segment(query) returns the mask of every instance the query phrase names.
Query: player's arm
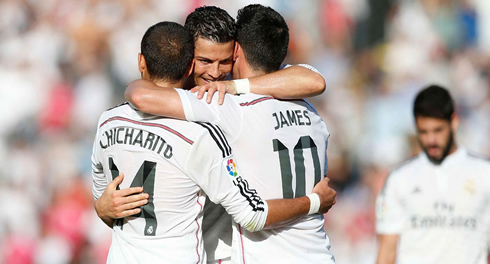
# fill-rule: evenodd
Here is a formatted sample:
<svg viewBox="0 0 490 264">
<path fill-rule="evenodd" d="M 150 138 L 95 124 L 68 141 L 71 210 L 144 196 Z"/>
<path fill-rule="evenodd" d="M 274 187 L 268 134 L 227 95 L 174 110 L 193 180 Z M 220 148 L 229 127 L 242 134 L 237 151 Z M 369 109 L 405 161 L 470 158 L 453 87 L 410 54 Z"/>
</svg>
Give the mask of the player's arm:
<svg viewBox="0 0 490 264">
<path fill-rule="evenodd" d="M 100 148 L 98 143 L 99 141 L 98 139 L 99 131 L 97 128 L 96 136 L 94 141 L 91 159 L 92 165 L 92 174 L 93 186 L 92 190 L 95 202 L 94 204 L 94 208 L 97 208 L 97 201 L 101 196 L 107 186 L 107 182 L 103 171 L 103 167 L 100 161 Z M 105 217 L 101 217 L 99 216 L 104 223 L 112 229 L 113 224 L 113 220 L 109 218 Z M 100 119 L 99 121 L 98 128 L 100 125 Z"/>
<path fill-rule="evenodd" d="M 376 199 L 376 233 L 378 234 L 379 242 L 379 248 L 377 260 L 377 264 L 394 264 L 396 259 L 398 239 L 400 234 L 407 219 L 406 211 L 402 201 L 403 193 L 400 189 L 400 186 L 406 185 L 400 179 L 400 174 L 396 172 L 392 172 L 388 176 L 381 191 L 379 193 Z"/>
<path fill-rule="evenodd" d="M 377 259 L 377 264 L 394 264 L 396 259 L 397 246 L 399 235 L 397 234 L 381 234 L 383 235 L 378 235 L 379 245 L 379 247 Z"/>
<path fill-rule="evenodd" d="M 238 126 L 236 120 L 240 118 L 242 113 L 240 107 L 236 101 L 232 98 L 227 99 L 223 105 L 211 104 L 207 104 L 204 100 L 200 100 L 193 94 L 188 91 L 182 89 L 166 88 L 159 87 L 151 82 L 143 80 L 137 80 L 129 84 L 126 89 L 125 94 L 126 99 L 135 107 L 141 111 L 155 115 L 170 117 L 185 120 L 197 122 L 209 122 L 218 124 L 231 141 L 235 140 L 230 135 L 237 136 L 241 130 L 241 121 Z M 215 100 L 218 100 L 216 95 Z"/>
<path fill-rule="evenodd" d="M 240 80 L 230 81 L 213 82 L 202 86 L 195 86 L 190 92 L 198 92 L 198 99 L 202 98 L 207 91 L 207 96 L 206 100 L 209 104 L 215 92 L 219 92 L 219 98 L 218 103 L 222 104 L 224 100 L 224 93 L 236 94 L 245 93 L 252 93 L 272 96 L 276 98 L 287 99 L 301 99 L 315 96 L 323 93 L 325 89 L 325 79 L 314 67 L 305 64 L 295 65 L 271 73 Z"/>
<path fill-rule="evenodd" d="M 155 115 L 170 117 L 178 119 L 185 120 L 184 110 L 178 93 L 174 88 L 164 87 L 160 87 L 149 81 L 145 80 L 136 80 L 127 85 L 125 92 L 125 98 L 129 103 L 141 111 Z"/>
<path fill-rule="evenodd" d="M 305 212 L 305 208 L 311 208 L 311 201 L 309 197 L 308 196 L 290 199 L 267 200 L 269 211 L 264 229 L 271 229 L 287 225 L 298 220 L 305 215 L 309 214 L 309 210 Z M 320 209 L 318 210 L 318 214 L 325 214 L 335 203 L 336 192 L 331 188 L 329 186 L 329 178 L 325 178 L 317 184 L 313 189 L 313 193 L 317 194 L 320 199 Z"/>
<path fill-rule="evenodd" d="M 249 78 L 250 86 L 250 92 L 257 94 L 270 95 L 276 98 L 287 99 L 298 99 L 311 97 L 322 94 L 326 87 L 324 78 L 317 70 L 310 66 L 294 65 L 278 71 L 263 75 Z"/>
</svg>

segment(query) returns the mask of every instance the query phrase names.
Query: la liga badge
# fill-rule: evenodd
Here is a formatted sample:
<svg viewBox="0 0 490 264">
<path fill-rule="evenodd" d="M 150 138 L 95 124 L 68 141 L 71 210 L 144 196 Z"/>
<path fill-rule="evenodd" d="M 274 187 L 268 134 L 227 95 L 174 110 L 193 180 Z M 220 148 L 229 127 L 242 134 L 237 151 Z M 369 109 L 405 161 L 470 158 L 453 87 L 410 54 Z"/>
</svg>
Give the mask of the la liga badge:
<svg viewBox="0 0 490 264">
<path fill-rule="evenodd" d="M 230 176 L 235 177 L 238 175 L 236 165 L 233 159 L 229 159 L 227 162 L 227 163 L 226 167 Z"/>
</svg>

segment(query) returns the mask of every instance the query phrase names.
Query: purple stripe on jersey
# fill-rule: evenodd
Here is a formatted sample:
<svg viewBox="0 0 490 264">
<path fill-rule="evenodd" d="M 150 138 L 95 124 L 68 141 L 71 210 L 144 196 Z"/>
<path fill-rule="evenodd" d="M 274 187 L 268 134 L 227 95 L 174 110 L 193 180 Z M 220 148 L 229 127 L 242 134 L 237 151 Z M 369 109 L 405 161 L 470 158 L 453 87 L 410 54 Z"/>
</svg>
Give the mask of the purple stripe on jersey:
<svg viewBox="0 0 490 264">
<path fill-rule="evenodd" d="M 238 224 L 238 227 L 240 235 L 241 242 L 242 256 L 243 264 L 247 263 L 245 261 L 244 245 L 243 242 L 243 236 L 241 226 L 242 225 Z"/>
<path fill-rule="evenodd" d="M 113 121 L 124 121 L 129 122 L 135 124 L 153 127 L 156 127 L 161 128 L 176 135 L 188 143 L 192 145 L 194 142 L 180 133 L 164 125 L 153 123 L 142 122 L 133 120 L 127 118 L 119 117 L 116 116 L 108 119 L 101 124 L 99 128 L 100 128 L 106 124 Z"/>
<path fill-rule="evenodd" d="M 240 103 L 240 106 L 248 106 L 256 104 L 260 102 L 267 101 L 265 100 L 275 99 L 272 97 L 263 97 L 256 99 L 250 102 Z"/>
<path fill-rule="evenodd" d="M 199 264 L 200 260 L 200 256 L 201 258 L 199 251 L 199 237 L 198 235 L 200 230 L 200 226 L 197 220 L 197 218 L 196 217 L 195 221 L 198 227 L 196 234 L 197 243 L 196 247 L 196 251 L 198 255 L 198 262 L 195 264 Z M 203 208 L 203 207 L 201 203 L 199 201 L 199 193 L 197 193 L 197 202 L 200 206 L 201 208 L 201 212 Z"/>
</svg>

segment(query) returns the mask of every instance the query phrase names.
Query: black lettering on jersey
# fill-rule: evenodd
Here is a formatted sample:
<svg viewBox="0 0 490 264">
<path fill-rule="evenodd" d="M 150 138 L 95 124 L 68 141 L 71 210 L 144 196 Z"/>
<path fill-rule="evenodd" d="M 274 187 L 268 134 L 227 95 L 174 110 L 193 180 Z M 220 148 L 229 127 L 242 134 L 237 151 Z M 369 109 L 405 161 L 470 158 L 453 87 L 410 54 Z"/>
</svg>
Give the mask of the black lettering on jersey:
<svg viewBox="0 0 490 264">
<path fill-rule="evenodd" d="M 276 126 L 273 128 L 276 130 L 280 128 L 279 120 L 277 116 L 277 113 L 273 113 L 272 116 L 275 117 L 276 122 Z"/>
<path fill-rule="evenodd" d="M 164 157 L 168 159 L 170 159 L 173 155 L 172 151 L 172 147 L 171 146 L 167 144 L 166 150 L 164 152 Z"/>
<path fill-rule="evenodd" d="M 143 147 L 146 148 L 148 143 L 149 143 L 148 149 L 151 149 L 153 144 L 153 139 L 154 141 L 155 135 L 153 133 L 149 132 L 148 131 L 148 135 L 144 144 Z"/>
<path fill-rule="evenodd" d="M 303 124 L 305 123 L 301 122 L 301 118 L 303 118 L 302 114 L 301 116 L 301 111 L 299 110 L 295 110 L 296 115 L 298 119 L 298 125 L 305 125 Z"/>
<path fill-rule="evenodd" d="M 308 126 L 311 125 L 311 121 L 309 116 L 308 115 L 308 111 L 304 110 L 303 112 L 304 118 L 305 116 L 308 120 L 309 121 L 305 124 Z"/>
<path fill-rule="evenodd" d="M 283 113 L 281 112 L 279 112 L 281 121 L 281 129 L 284 125 L 285 124 L 286 126 L 290 126 L 285 117 Z"/>
<path fill-rule="evenodd" d="M 125 136 L 124 140 L 124 144 L 128 144 L 128 140 L 129 138 L 129 143 L 131 143 L 134 131 L 134 128 L 126 128 Z M 130 133 L 128 132 L 131 131 Z"/>
<path fill-rule="evenodd" d="M 166 141 L 164 139 L 160 138 L 162 142 L 157 152 L 159 154 L 160 154 L 162 150 L 164 145 L 165 145 Z"/>
<path fill-rule="evenodd" d="M 114 145 L 119 144 L 123 144 L 128 145 L 137 146 L 156 152 L 161 155 L 165 158 L 169 159 L 173 157 L 173 150 L 172 146 L 167 143 L 163 138 L 148 131 L 135 128 L 125 127 L 121 127 L 117 128 L 112 128 L 111 130 L 105 131 L 102 137 L 106 136 L 106 140 L 105 145 L 102 138 L 99 143 L 102 149 L 106 149 Z"/>
<path fill-rule="evenodd" d="M 121 140 L 119 140 L 119 135 L 121 130 L 122 131 L 125 129 L 123 128 L 117 128 L 116 133 L 116 142 L 119 144 L 123 144 L 123 141 Z"/>
<path fill-rule="evenodd" d="M 152 151 L 156 151 L 155 150 L 158 144 L 159 139 L 160 141 L 160 136 L 157 135 L 157 138 L 154 145 L 153 146 Z"/>
<path fill-rule="evenodd" d="M 132 145 L 134 145 L 138 144 L 142 147 L 143 147 L 142 144 L 143 138 L 142 140 L 142 135 L 143 131 L 141 130 L 140 129 L 134 140 L 132 143 Z"/>
<path fill-rule="evenodd" d="M 288 119 L 289 122 L 292 127 L 293 123 L 295 125 L 297 125 L 296 120 L 296 116 L 294 112 L 290 111 L 286 111 L 286 112 Z"/>
<path fill-rule="evenodd" d="M 102 140 L 100 140 L 99 143 L 102 149 L 106 149 L 108 146 L 106 143 L 105 147 L 102 143 Z"/>
<path fill-rule="evenodd" d="M 113 130 L 109 130 L 109 134 L 108 131 L 105 131 L 105 134 L 107 138 L 108 142 L 107 144 L 109 147 L 114 144 L 113 134 Z"/>
<path fill-rule="evenodd" d="M 304 110 L 286 110 L 284 114 L 283 111 L 279 111 L 272 114 L 272 115 L 275 119 L 276 123 L 275 130 L 286 127 L 293 126 L 305 126 L 303 125 L 310 126 L 311 124 L 311 120 L 309 116 L 308 111 Z M 306 117 L 307 121 L 306 123 L 301 120 L 305 120 Z"/>
</svg>

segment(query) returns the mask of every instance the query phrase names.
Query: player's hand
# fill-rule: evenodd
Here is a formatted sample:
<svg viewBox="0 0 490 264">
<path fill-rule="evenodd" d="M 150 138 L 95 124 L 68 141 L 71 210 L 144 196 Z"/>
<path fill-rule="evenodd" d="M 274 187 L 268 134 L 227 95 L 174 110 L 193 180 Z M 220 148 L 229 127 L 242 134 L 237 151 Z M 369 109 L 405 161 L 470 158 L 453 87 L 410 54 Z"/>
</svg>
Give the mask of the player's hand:
<svg viewBox="0 0 490 264">
<path fill-rule="evenodd" d="M 336 202 L 335 197 L 336 199 L 336 191 L 329 187 L 329 181 L 330 181 L 326 176 L 324 179 L 314 186 L 313 193 L 315 193 L 319 195 L 321 204 L 320 207 L 318 214 L 325 214 Z"/>
<path fill-rule="evenodd" d="M 143 187 L 133 187 L 120 190 L 116 190 L 117 187 L 122 181 L 125 175 L 121 174 L 112 181 L 112 182 L 108 184 L 104 192 L 100 198 L 95 201 L 95 210 L 100 218 L 108 217 L 114 219 L 120 218 L 136 214 L 141 212 L 140 207 L 148 203 L 149 194 L 143 193 Z"/>
<path fill-rule="evenodd" d="M 226 93 L 233 94 L 233 95 L 237 94 L 236 87 L 235 83 L 232 81 L 219 81 L 215 82 L 211 82 L 204 85 L 194 87 L 189 91 L 193 92 L 191 93 L 198 92 L 197 97 L 199 100 L 203 98 L 205 93 L 206 92 L 207 92 L 207 96 L 206 101 L 208 104 L 211 103 L 214 93 L 217 92 L 219 93 L 218 104 L 221 105 L 223 104 L 225 95 Z"/>
</svg>

